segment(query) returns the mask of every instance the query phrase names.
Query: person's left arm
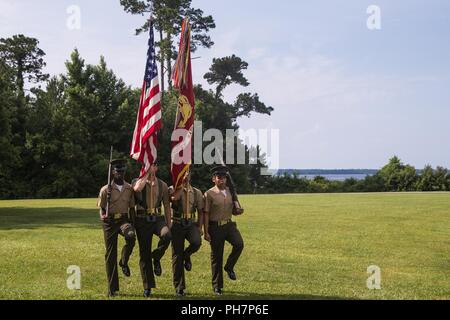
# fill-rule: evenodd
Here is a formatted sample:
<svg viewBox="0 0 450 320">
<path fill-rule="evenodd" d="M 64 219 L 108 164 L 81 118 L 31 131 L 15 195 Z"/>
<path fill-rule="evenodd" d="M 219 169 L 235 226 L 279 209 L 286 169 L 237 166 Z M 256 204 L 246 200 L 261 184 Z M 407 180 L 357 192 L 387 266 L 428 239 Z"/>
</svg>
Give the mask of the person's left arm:
<svg viewBox="0 0 450 320">
<path fill-rule="evenodd" d="M 135 192 L 133 188 L 134 187 L 131 187 L 130 194 L 129 208 L 128 217 L 130 221 L 135 222 L 135 214 L 136 216 L 135 207 L 136 204 L 135 199 Z"/>
</svg>

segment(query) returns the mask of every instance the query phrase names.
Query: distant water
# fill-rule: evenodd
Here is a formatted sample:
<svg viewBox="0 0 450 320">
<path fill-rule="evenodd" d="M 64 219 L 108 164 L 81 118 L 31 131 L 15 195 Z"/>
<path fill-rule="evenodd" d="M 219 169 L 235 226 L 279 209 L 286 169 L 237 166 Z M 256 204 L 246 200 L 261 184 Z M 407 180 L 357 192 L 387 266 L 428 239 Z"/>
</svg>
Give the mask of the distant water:
<svg viewBox="0 0 450 320">
<path fill-rule="evenodd" d="M 358 180 L 362 180 L 369 175 L 374 175 L 379 171 L 375 169 L 280 169 L 271 173 L 277 176 L 288 175 L 293 176 L 295 173 L 297 177 L 302 177 L 311 180 L 318 176 L 324 177 L 328 180 L 333 181 L 343 181 L 352 178 Z"/>
<path fill-rule="evenodd" d="M 328 180 L 333 181 L 343 181 L 347 179 L 353 178 L 357 180 L 363 180 L 368 174 L 320 174 L 320 175 Z M 313 180 L 318 174 L 313 175 L 307 174 L 303 175 L 299 175 L 299 177 L 305 177 L 310 180 Z"/>
</svg>

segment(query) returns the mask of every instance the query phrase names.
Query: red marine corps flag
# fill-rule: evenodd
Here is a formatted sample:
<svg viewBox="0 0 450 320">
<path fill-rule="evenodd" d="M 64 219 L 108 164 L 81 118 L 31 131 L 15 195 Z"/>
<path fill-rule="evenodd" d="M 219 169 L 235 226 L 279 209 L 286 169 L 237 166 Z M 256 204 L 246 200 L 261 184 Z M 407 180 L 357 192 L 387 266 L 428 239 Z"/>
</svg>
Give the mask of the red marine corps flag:
<svg viewBox="0 0 450 320">
<path fill-rule="evenodd" d="M 130 154 L 132 158 L 142 163 L 140 178 L 143 178 L 149 171 L 151 164 L 155 163 L 157 156 L 157 133 L 161 126 L 161 111 L 159 83 L 154 44 L 153 24 L 150 18 L 147 59 L 139 106 Z"/>
<path fill-rule="evenodd" d="M 181 186 L 183 176 L 189 169 L 192 162 L 192 139 L 194 119 L 194 107 L 195 103 L 192 80 L 190 49 L 190 26 L 187 18 L 183 19 L 178 56 L 174 68 L 173 78 L 174 88 L 179 91 L 178 106 L 174 129 L 172 136 L 171 169 L 172 183 L 175 190 Z"/>
</svg>

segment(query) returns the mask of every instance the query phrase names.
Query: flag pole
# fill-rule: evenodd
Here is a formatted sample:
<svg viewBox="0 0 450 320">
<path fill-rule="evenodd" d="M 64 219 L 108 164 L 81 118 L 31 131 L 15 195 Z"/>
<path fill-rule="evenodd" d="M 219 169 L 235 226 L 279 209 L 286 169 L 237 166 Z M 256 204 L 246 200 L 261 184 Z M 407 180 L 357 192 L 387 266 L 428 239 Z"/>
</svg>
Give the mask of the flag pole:
<svg viewBox="0 0 450 320">
<path fill-rule="evenodd" d="M 159 88 L 159 76 L 156 63 L 154 40 L 153 23 L 154 19 L 151 13 L 152 9 L 148 18 L 148 26 L 149 38 L 147 54 L 146 66 L 136 122 L 136 126 L 134 132 L 130 154 L 132 158 L 142 163 L 141 173 L 137 182 L 134 187 L 134 191 L 141 191 L 145 185 L 150 173 L 150 167 L 156 163 L 158 143 L 158 134 L 161 128 L 162 123 L 161 118 L 161 94 Z M 150 107 L 154 112 L 154 122 L 150 122 L 144 117 L 146 110 Z M 148 99 L 155 97 L 159 99 Z M 148 105 L 151 101 L 152 105 Z"/>
</svg>

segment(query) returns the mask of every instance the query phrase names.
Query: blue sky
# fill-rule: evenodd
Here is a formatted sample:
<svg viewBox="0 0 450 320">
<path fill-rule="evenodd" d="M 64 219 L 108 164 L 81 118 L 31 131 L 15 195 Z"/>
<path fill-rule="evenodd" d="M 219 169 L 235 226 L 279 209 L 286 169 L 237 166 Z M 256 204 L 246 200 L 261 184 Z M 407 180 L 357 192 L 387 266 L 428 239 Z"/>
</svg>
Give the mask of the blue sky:
<svg viewBox="0 0 450 320">
<path fill-rule="evenodd" d="M 246 74 L 251 84 L 246 90 L 258 93 L 263 101 L 276 108 L 271 117 L 258 115 L 238 121 L 242 128 L 271 128 L 280 130 L 280 168 L 380 168 L 395 153 L 405 162 L 420 168 L 427 164 L 450 167 L 450 43 L 450 1 L 382 1 L 378 0 L 298 1 L 235 0 L 219 1 L 194 0 L 192 4 L 214 17 L 217 27 L 210 33 L 216 45 L 211 50 L 201 49 L 194 55 L 200 58 L 193 61 L 194 81 L 208 87 L 202 76 L 209 68 L 212 58 L 235 54 L 250 63 Z M 128 84 L 139 87 L 142 80 L 146 49 L 146 35 L 134 37 L 134 29 L 142 24 L 144 18 L 123 13 L 118 0 L 27 1 L 0 0 L 0 38 L 20 33 L 38 38 L 42 49 L 47 53 L 47 73 L 56 74 L 64 72 L 64 63 L 75 46 L 88 63 L 97 63 L 100 55 L 104 55 L 110 68 Z M 366 26 L 367 15 L 366 10 L 369 5 L 378 5 L 381 10 L 381 30 L 369 30 Z M 69 15 L 66 11 L 70 5 L 78 5 L 81 11 L 81 30 L 70 30 L 65 26 Z M 232 85 L 224 91 L 226 100 L 232 101 L 241 88 Z"/>
</svg>

